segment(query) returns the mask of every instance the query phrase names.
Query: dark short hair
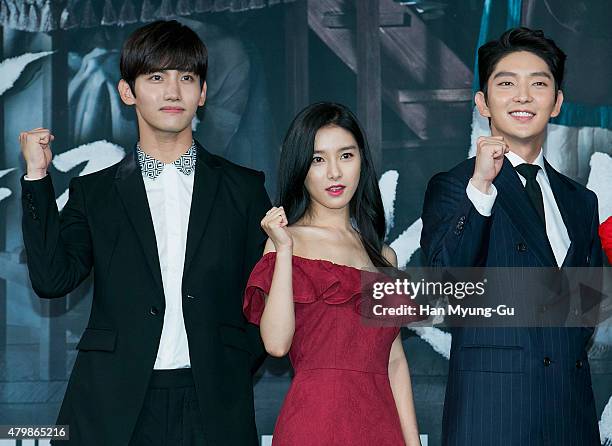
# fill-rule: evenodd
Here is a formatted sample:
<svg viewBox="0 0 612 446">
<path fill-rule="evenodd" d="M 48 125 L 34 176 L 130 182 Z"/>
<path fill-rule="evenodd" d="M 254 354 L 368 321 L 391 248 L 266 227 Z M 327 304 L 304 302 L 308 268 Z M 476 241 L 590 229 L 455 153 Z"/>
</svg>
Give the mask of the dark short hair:
<svg viewBox="0 0 612 446">
<path fill-rule="evenodd" d="M 478 49 L 478 70 L 480 91 L 482 91 L 487 98 L 487 83 L 498 63 L 505 56 L 514 52 L 523 51 L 531 52 L 542 59 L 546 62 L 553 76 L 555 83 L 555 93 L 557 93 L 561 87 L 563 80 L 566 57 L 565 53 L 558 47 L 552 39 L 546 38 L 541 30 L 534 30 L 524 27 L 520 27 L 507 30 L 501 35 L 499 39 L 488 42 Z"/>
<path fill-rule="evenodd" d="M 164 21 L 159 20 L 139 28 L 134 31 L 124 43 L 121 51 L 120 64 L 121 77 L 127 82 L 135 96 L 135 80 L 140 75 L 163 70 L 172 70 L 189 71 L 198 74 L 201 88 L 206 79 L 208 61 L 206 46 L 192 29 L 174 20 Z"/>
</svg>

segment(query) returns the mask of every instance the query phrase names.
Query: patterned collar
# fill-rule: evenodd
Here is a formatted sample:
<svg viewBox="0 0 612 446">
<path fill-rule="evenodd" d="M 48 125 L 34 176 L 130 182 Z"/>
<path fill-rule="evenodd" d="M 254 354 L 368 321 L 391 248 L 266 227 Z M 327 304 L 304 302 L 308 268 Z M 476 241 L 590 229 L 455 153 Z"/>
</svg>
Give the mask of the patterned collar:
<svg viewBox="0 0 612 446">
<path fill-rule="evenodd" d="M 139 143 L 136 144 L 137 155 L 142 174 L 153 180 L 154 180 L 162 173 L 165 163 L 154 158 L 141 149 Z M 188 176 L 194 171 L 197 157 L 197 151 L 195 141 L 192 140 L 192 143 L 189 149 L 176 160 L 172 163 L 179 171 Z"/>
</svg>

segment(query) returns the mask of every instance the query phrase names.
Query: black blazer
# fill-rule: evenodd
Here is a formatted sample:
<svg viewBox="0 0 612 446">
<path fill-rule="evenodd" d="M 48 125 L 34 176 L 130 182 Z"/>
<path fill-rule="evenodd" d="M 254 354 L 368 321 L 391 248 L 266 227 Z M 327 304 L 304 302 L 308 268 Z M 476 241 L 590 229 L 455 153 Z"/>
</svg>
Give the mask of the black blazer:
<svg viewBox="0 0 612 446">
<path fill-rule="evenodd" d="M 452 342 L 442 430 L 442 445 L 525 445 L 564 444 L 599 445 L 599 433 L 587 354 L 588 342 L 593 332 L 593 328 L 513 328 L 464 327 L 451 329 Z M 474 171 L 474 157 L 447 172 L 436 175 L 429 181 L 422 215 L 423 225 L 421 244 L 429 266 L 458 267 L 556 267 L 556 261 L 544 228 L 512 164 L 506 159 L 494 183 L 499 192 L 490 217 L 480 215 L 466 194 L 467 184 Z M 602 267 L 602 251 L 598 233 L 598 210 L 596 194 L 556 171 L 546 161 L 545 166 L 552 190 L 571 242 L 563 267 Z M 521 292 L 521 283 L 509 282 L 498 294 L 507 296 L 506 303 L 513 303 L 530 294 Z"/>
<path fill-rule="evenodd" d="M 117 164 L 98 172 L 71 180 L 69 199 L 62 212 L 58 213 L 50 175 L 38 181 L 22 181 L 23 232 L 32 287 L 41 298 L 57 298 L 68 293 L 87 277 L 93 266 L 94 290 L 91 313 L 87 327 L 77 347 L 78 352 L 57 423 L 70 425 L 70 442 L 61 444 L 92 446 L 128 445 L 142 406 L 158 348 L 164 318 L 165 302 L 154 230 L 141 172 L 134 151 Z M 192 367 L 204 428 L 210 445 L 257 445 L 251 372 L 262 358 L 264 352 L 257 327 L 247 323 L 242 312 L 242 295 L 249 273 L 261 255 L 266 237 L 260 226 L 260 220 L 271 205 L 264 187 L 264 174 L 242 167 L 207 152 L 197 143 L 197 158 L 182 285 L 184 317 Z"/>
</svg>

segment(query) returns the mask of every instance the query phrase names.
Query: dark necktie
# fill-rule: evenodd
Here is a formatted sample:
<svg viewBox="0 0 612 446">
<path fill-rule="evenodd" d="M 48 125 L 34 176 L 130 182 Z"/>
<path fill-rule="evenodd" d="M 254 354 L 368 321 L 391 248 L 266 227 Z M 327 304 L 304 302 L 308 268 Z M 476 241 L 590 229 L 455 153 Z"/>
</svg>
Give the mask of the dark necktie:
<svg viewBox="0 0 612 446">
<path fill-rule="evenodd" d="M 543 223 L 545 224 L 545 218 L 543 198 L 542 192 L 539 184 L 536 179 L 537 174 L 540 168 L 538 165 L 528 164 L 524 163 L 516 166 L 515 168 L 519 174 L 523 176 L 526 179 L 525 190 L 532 204 L 539 215 Z"/>
</svg>

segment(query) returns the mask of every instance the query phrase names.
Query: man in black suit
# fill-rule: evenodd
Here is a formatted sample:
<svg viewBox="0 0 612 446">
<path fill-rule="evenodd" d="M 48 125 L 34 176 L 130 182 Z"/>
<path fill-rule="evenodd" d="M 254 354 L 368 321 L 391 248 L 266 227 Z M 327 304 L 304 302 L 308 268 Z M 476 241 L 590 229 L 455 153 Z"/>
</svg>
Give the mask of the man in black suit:
<svg viewBox="0 0 612 446">
<path fill-rule="evenodd" d="M 598 267 L 602 265 L 602 252 L 598 232 L 598 206 L 595 194 L 557 171 L 545 160 L 542 150 L 549 119 L 559 114 L 563 100 L 562 85 L 565 56 L 552 40 L 545 38 L 542 32 L 519 28 L 507 31 L 499 39 L 483 45 L 478 52 L 480 89 L 475 98 L 480 114 L 490 120 L 491 136 L 479 138 L 476 157 L 432 178 L 427 189 L 422 216 L 423 226 L 421 245 L 429 265 L 445 267 L 507 267 L 507 275 L 516 268 L 549 268 L 551 274 L 559 267 Z M 463 326 L 452 328 L 452 344 L 444 411 L 442 441 L 443 445 L 599 445 L 598 424 L 586 348 L 594 329 L 587 327 L 559 327 L 545 326 L 492 328 Z M 523 288 L 524 284 L 510 280 L 500 292 L 509 306 L 523 299 L 532 302 L 543 297 Z"/>
<path fill-rule="evenodd" d="M 23 232 L 32 287 L 41 298 L 60 298 L 78 286 L 94 268 L 94 295 L 89 323 L 77 347 L 78 353 L 57 422 L 70 427 L 70 444 L 87 446 L 152 445 L 257 445 L 251 374 L 264 352 L 257 328 L 245 322 L 242 312 L 242 292 L 250 271 L 262 253 L 265 237 L 259 222 L 270 206 L 262 173 L 235 165 L 208 152 L 192 136 L 191 122 L 197 108 L 206 102 L 207 49 L 191 29 L 174 21 L 157 21 L 135 31 L 123 45 L 120 67 L 122 78 L 117 88 L 123 102 L 136 108 L 140 140 L 121 162 L 99 172 L 71 179 L 69 200 L 60 214 L 57 210 L 52 182 L 47 170 L 51 157 L 52 132 L 39 128 L 19 135 L 28 173 L 22 180 Z"/>
</svg>

